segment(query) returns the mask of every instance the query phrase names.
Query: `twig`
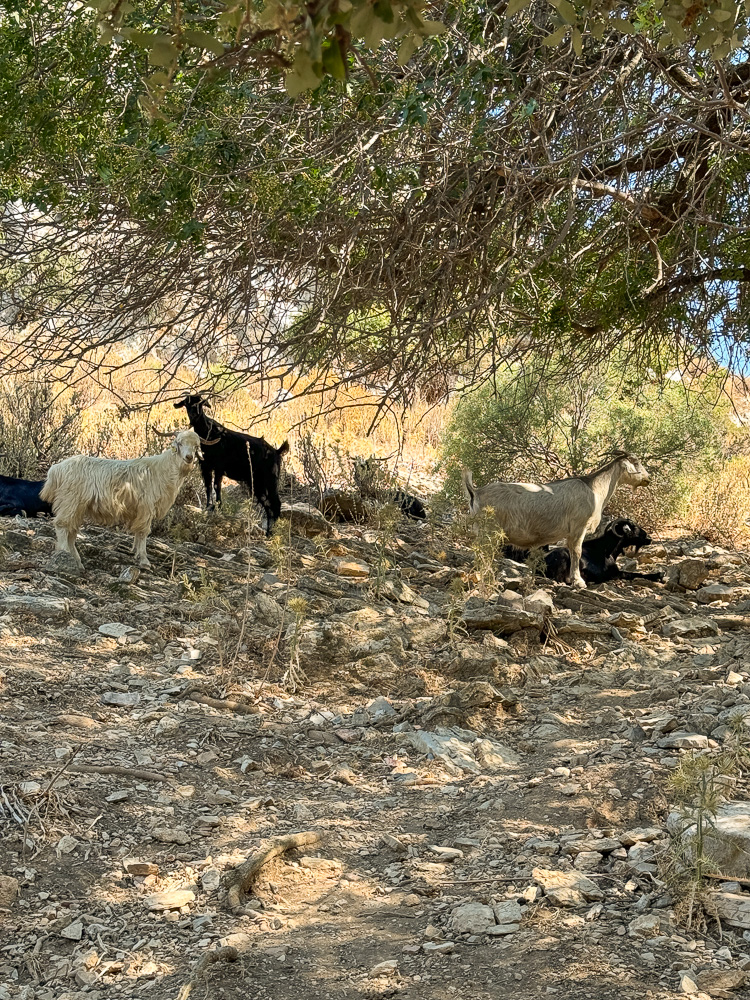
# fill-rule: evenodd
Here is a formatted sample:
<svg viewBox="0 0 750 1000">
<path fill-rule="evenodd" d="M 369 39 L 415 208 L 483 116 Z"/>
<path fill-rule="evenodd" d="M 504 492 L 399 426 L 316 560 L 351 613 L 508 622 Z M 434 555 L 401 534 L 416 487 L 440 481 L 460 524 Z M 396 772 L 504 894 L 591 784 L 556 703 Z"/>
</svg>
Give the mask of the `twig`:
<svg viewBox="0 0 750 1000">
<path fill-rule="evenodd" d="M 177 1000 L 187 1000 L 198 980 L 204 976 L 207 969 L 210 965 L 220 961 L 233 962 L 237 961 L 239 954 L 236 948 L 230 946 L 226 946 L 207 953 L 201 958 L 192 974 L 190 981 L 184 985 L 179 992 Z"/>
<path fill-rule="evenodd" d="M 242 895 L 246 892 L 261 868 L 271 860 L 293 849 L 315 845 L 321 842 L 322 836 L 318 831 L 307 831 L 275 838 L 268 845 L 226 874 L 222 880 L 229 907 L 234 912 L 240 909 L 242 904 Z"/>
<path fill-rule="evenodd" d="M 227 699 L 219 699 L 215 698 L 195 692 L 191 692 L 188 696 L 190 700 L 200 704 L 219 709 L 232 711 L 239 714 L 256 714 L 260 711 L 259 707 Z"/>
</svg>

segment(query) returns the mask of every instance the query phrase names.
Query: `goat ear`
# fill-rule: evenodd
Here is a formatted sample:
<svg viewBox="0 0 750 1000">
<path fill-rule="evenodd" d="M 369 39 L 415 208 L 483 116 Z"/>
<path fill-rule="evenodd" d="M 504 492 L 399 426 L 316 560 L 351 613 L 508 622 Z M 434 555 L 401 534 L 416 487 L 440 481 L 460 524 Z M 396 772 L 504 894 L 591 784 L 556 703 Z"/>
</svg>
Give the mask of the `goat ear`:
<svg viewBox="0 0 750 1000">
<path fill-rule="evenodd" d="M 173 404 L 174 408 L 178 408 L 185 407 L 186 405 L 186 400 L 184 399 L 182 400 L 177 402 Z"/>
<path fill-rule="evenodd" d="M 629 523 L 627 523 L 623 525 L 623 533 L 626 534 L 631 535 L 634 533 L 632 525 Z"/>
</svg>

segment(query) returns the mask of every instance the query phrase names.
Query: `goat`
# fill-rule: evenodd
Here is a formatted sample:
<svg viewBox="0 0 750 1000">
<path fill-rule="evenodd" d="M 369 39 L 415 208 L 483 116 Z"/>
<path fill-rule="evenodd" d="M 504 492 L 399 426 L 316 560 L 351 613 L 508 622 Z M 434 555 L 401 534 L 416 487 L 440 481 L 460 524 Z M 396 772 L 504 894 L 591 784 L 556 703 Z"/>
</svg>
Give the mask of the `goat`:
<svg viewBox="0 0 750 1000">
<path fill-rule="evenodd" d="M 579 588 L 587 587 L 580 573 L 580 561 L 584 536 L 599 525 L 604 505 L 620 484 L 638 486 L 647 485 L 651 478 L 639 459 L 620 451 L 607 464 L 589 474 L 540 484 L 495 482 L 476 489 L 469 470 L 463 470 L 464 493 L 469 501 L 471 514 L 476 515 L 485 507 L 493 508 L 495 518 L 511 544 L 524 548 L 544 546 L 565 539 L 571 560 L 569 582 Z"/>
<path fill-rule="evenodd" d="M 621 570 L 617 565 L 617 559 L 627 547 L 637 549 L 650 544 L 652 540 L 645 530 L 628 519 L 621 518 L 610 522 L 600 534 L 583 542 L 580 566 L 582 577 L 587 584 L 598 584 L 617 579 L 635 580 L 640 579 L 659 581 L 663 579 L 663 573 L 659 572 L 649 574 Z M 568 549 L 557 547 L 545 554 L 545 566 L 538 571 L 541 575 L 558 582 L 564 582 L 570 573 L 570 555 Z M 512 546 L 504 546 L 503 556 L 523 563 L 528 559 L 529 551 Z"/>
<path fill-rule="evenodd" d="M 123 525 L 134 534 L 134 551 L 139 567 L 150 568 L 146 550 L 146 541 L 154 519 L 163 517 L 171 507 L 184 480 L 193 466 L 196 456 L 200 457 L 200 438 L 191 429 L 178 431 L 172 444 L 163 453 L 130 460 L 119 460 L 77 455 L 50 466 L 41 494 L 42 499 L 50 503 L 55 517 L 56 551 L 69 553 L 80 567 L 81 559 L 75 545 L 78 529 L 85 521 L 102 525 Z"/>
<path fill-rule="evenodd" d="M 50 504 L 40 499 L 40 493 L 45 481 L 32 481 L 6 476 L 0 476 L 0 516 L 13 516 L 18 515 L 33 517 L 43 514 L 52 514 L 52 509 Z"/>
<path fill-rule="evenodd" d="M 287 440 L 277 449 L 263 439 L 231 430 L 205 414 L 204 409 L 211 404 L 198 394 L 192 394 L 173 404 L 175 408 L 185 407 L 190 424 L 200 437 L 204 455 L 199 462 L 206 492 L 208 510 L 221 505 L 221 485 L 224 476 L 244 484 L 262 507 L 266 517 L 266 534 L 270 536 L 274 524 L 280 515 L 281 507 L 278 486 L 283 456 L 290 450 Z"/>
<path fill-rule="evenodd" d="M 386 460 L 371 458 L 365 460 L 361 459 L 354 459 L 354 478 L 356 486 L 363 497 L 367 497 L 394 504 L 407 516 L 414 519 L 425 520 L 427 513 L 424 503 L 418 498 L 400 489 L 390 488 L 386 481 L 386 475 L 377 467 L 378 463 Z"/>
</svg>

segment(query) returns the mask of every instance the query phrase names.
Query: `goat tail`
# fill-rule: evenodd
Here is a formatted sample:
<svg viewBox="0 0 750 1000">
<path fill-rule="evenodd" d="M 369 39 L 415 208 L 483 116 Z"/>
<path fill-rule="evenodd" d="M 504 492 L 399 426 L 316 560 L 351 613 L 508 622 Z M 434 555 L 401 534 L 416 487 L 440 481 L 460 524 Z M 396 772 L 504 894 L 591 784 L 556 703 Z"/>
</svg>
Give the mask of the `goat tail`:
<svg viewBox="0 0 750 1000">
<path fill-rule="evenodd" d="M 471 510 L 474 507 L 476 494 L 473 482 L 472 472 L 465 467 L 462 471 L 462 480 L 464 489 L 464 493 L 469 503 Z"/>
<path fill-rule="evenodd" d="M 287 440 L 277 449 L 277 453 L 280 458 L 290 451 L 290 446 L 288 440 Z"/>
<path fill-rule="evenodd" d="M 43 486 L 40 492 L 40 499 L 51 504 L 54 502 L 59 485 L 59 469 L 54 465 L 50 467 Z"/>
</svg>

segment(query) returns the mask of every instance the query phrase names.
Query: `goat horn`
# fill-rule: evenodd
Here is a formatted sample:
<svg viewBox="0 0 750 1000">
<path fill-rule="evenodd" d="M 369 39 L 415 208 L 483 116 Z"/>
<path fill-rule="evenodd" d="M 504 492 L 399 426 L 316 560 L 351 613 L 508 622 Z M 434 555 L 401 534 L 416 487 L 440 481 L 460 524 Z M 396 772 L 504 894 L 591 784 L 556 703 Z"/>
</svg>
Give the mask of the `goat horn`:
<svg viewBox="0 0 750 1000">
<path fill-rule="evenodd" d="M 221 438 L 219 437 L 213 439 L 207 439 L 199 438 L 201 444 L 205 446 L 209 446 L 214 445 L 220 442 Z"/>
<path fill-rule="evenodd" d="M 167 438 L 172 437 L 178 432 L 175 430 L 165 432 L 161 431 L 154 427 L 150 428 L 154 434 L 160 437 Z"/>
</svg>

